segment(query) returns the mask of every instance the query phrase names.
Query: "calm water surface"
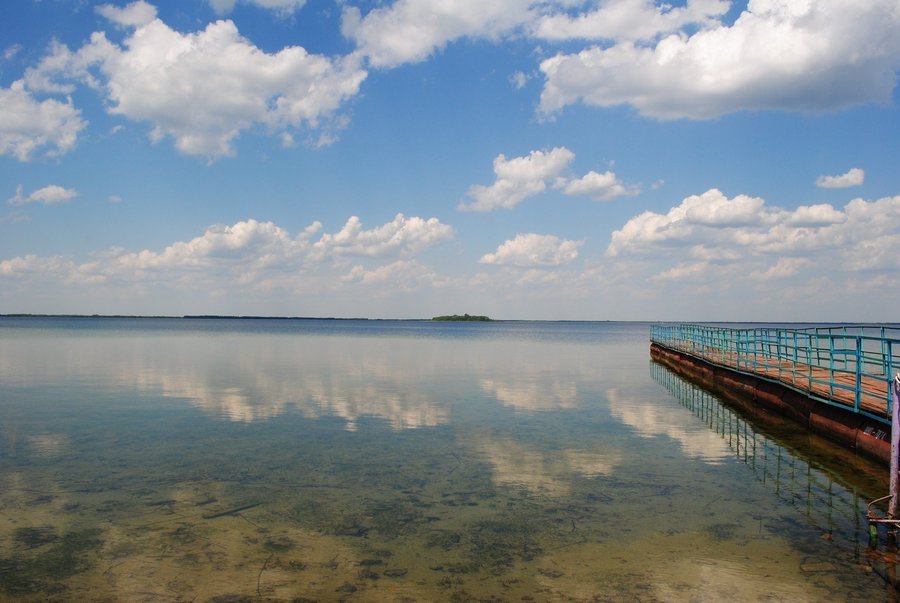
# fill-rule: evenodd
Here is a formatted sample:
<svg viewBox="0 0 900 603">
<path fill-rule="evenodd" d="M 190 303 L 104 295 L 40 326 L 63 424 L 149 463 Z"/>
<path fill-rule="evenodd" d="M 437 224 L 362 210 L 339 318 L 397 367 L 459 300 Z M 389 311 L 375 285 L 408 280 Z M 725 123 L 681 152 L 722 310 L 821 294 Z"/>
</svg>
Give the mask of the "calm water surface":
<svg viewBox="0 0 900 603">
<path fill-rule="evenodd" d="M 865 502 L 883 494 L 885 474 L 841 453 L 824 453 L 820 443 L 777 424 L 759 427 L 720 405 L 718 400 L 649 362 L 649 325 L 633 323 L 450 323 L 375 321 L 0 318 L 0 601 L 872 601 L 893 600 L 881 565 L 865 551 Z"/>
</svg>

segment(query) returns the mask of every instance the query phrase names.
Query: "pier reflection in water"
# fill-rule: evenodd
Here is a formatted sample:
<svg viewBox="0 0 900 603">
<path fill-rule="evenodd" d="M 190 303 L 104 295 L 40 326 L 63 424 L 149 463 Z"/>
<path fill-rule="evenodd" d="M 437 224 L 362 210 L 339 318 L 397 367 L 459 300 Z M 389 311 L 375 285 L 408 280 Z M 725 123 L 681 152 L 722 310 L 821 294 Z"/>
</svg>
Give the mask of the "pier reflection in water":
<svg viewBox="0 0 900 603">
<path fill-rule="evenodd" d="M 824 536 L 843 548 L 850 549 L 861 564 L 872 561 L 867 554 L 868 526 L 866 519 L 866 506 L 880 487 L 881 468 L 872 466 L 868 462 L 840 449 L 835 445 L 808 434 L 801 434 L 802 427 L 789 425 L 777 419 L 768 429 L 758 427 L 753 420 L 726 406 L 717 396 L 682 378 L 660 364 L 651 363 L 651 375 L 726 445 L 731 454 L 747 467 L 750 474 L 779 498 L 802 513 L 810 525 L 822 531 Z M 827 460 L 815 459 L 824 453 L 833 458 Z M 782 432 L 783 436 L 771 435 L 773 430 Z"/>
</svg>

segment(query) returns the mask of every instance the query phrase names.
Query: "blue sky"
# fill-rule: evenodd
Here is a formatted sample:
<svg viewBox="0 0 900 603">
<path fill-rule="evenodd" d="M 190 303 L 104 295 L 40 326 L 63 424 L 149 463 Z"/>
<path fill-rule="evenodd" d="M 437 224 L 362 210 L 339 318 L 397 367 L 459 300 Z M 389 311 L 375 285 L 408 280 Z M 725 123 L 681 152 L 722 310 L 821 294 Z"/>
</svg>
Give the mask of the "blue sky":
<svg viewBox="0 0 900 603">
<path fill-rule="evenodd" d="M 897 84 L 900 63 L 900 7 L 895 0 L 770 0 L 655 3 L 649 0 L 442 1 L 210 0 L 104 3 L 79 0 L 18 0 L 0 5 L 0 313 L 245 314 L 392 318 L 468 312 L 512 319 L 896 321 L 900 287 L 900 125 Z"/>
</svg>

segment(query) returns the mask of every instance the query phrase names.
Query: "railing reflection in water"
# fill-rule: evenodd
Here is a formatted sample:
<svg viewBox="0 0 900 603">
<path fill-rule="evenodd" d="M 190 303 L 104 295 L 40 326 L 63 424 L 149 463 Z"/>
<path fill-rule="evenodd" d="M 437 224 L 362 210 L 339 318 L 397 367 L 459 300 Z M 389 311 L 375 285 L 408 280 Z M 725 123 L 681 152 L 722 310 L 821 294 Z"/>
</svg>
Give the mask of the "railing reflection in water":
<svg viewBox="0 0 900 603">
<path fill-rule="evenodd" d="M 683 379 L 661 365 L 651 362 L 651 377 L 665 387 L 678 401 L 724 440 L 737 459 L 748 467 L 757 481 L 771 489 L 776 496 L 801 512 L 807 519 L 810 526 L 822 532 L 823 536 L 852 549 L 856 557 L 865 556 L 868 535 L 866 517 L 867 495 L 823 468 L 814 465 L 795 454 L 792 450 L 756 428 L 747 419 L 725 405 L 714 395 Z"/>
</svg>

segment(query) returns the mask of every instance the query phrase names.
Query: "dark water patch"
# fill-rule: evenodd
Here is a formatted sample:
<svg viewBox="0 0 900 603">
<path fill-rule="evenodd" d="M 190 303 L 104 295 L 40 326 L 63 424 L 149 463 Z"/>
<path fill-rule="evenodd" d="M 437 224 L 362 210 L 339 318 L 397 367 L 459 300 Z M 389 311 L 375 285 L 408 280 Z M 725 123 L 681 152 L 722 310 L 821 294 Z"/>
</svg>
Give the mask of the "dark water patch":
<svg viewBox="0 0 900 603">
<path fill-rule="evenodd" d="M 367 558 L 359 561 L 359 565 L 365 567 L 369 567 L 376 566 L 384 564 L 384 560 L 380 559 L 372 558 Z"/>
<path fill-rule="evenodd" d="M 55 528 L 51 526 L 42 526 L 40 527 L 29 527 L 19 528 L 15 530 L 13 538 L 15 544 L 30 549 L 36 548 L 54 542 L 59 539 L 58 535 Z"/>
<path fill-rule="evenodd" d="M 264 548 L 269 551 L 282 553 L 290 550 L 296 547 L 296 542 L 287 535 L 278 536 L 267 538 L 264 543 Z"/>
<path fill-rule="evenodd" d="M 405 576 L 408 572 L 408 570 L 404 568 L 393 568 L 384 570 L 383 574 L 388 577 L 393 578 L 401 578 Z"/>
<path fill-rule="evenodd" d="M 226 594 L 222 595 L 217 595 L 211 598 L 211 603 L 253 603 L 254 598 L 246 595 L 234 594 Z"/>
<path fill-rule="evenodd" d="M 719 541 L 734 540 L 739 527 L 738 524 L 730 523 L 716 523 L 708 526 L 708 530 L 714 539 Z"/>
<path fill-rule="evenodd" d="M 88 570 L 95 565 L 95 553 L 104 543 L 99 537 L 101 532 L 98 528 L 68 532 L 48 540 L 47 532 L 40 530 L 36 532 L 30 530 L 22 533 L 17 541 L 35 545 L 10 557 L 0 558 L 0 590 L 13 595 L 20 595 L 38 592 L 45 592 L 49 588 L 55 588 L 56 583 Z M 42 544 L 35 543 L 44 540 Z"/>
</svg>

